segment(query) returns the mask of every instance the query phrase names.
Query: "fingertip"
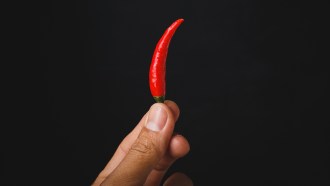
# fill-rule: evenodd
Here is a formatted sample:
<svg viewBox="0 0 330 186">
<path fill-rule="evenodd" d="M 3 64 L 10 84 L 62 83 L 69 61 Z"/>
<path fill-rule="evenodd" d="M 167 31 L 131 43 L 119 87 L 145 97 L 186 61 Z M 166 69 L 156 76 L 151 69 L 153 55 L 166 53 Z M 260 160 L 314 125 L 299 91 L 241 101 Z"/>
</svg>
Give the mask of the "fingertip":
<svg viewBox="0 0 330 186">
<path fill-rule="evenodd" d="M 176 113 L 173 112 L 172 107 L 171 107 L 164 103 L 154 103 L 150 108 L 147 114 L 147 118 L 149 117 L 150 111 L 156 108 L 156 107 L 160 107 L 162 109 L 166 111 L 169 121 L 170 120 L 175 122 L 176 120 Z"/>
<path fill-rule="evenodd" d="M 148 116 L 150 112 L 150 110 L 151 110 L 155 107 L 160 107 L 164 109 L 167 113 L 169 117 L 169 119 L 175 122 L 176 122 L 179 116 L 180 112 L 180 111 L 176 103 L 172 101 L 168 100 L 167 100 L 163 103 L 154 103 L 150 108 L 148 112 Z"/>
<path fill-rule="evenodd" d="M 179 111 L 179 107 L 178 106 L 174 101 L 170 100 L 165 100 L 164 104 L 165 104 L 170 107 L 170 108 L 174 110 Z"/>
<path fill-rule="evenodd" d="M 173 136 L 170 142 L 168 151 L 171 157 L 174 157 L 172 158 L 176 159 L 180 158 L 186 155 L 190 151 L 190 147 L 189 143 L 185 137 L 181 135 L 177 134 Z"/>
<path fill-rule="evenodd" d="M 191 179 L 186 175 L 182 173 L 178 172 L 173 174 L 165 181 L 164 186 L 193 186 L 193 183 Z"/>
<path fill-rule="evenodd" d="M 180 114 L 180 110 L 177 104 L 173 101 L 169 100 L 165 100 L 164 104 L 165 104 L 169 107 L 173 114 L 176 120 L 178 119 Z"/>
</svg>

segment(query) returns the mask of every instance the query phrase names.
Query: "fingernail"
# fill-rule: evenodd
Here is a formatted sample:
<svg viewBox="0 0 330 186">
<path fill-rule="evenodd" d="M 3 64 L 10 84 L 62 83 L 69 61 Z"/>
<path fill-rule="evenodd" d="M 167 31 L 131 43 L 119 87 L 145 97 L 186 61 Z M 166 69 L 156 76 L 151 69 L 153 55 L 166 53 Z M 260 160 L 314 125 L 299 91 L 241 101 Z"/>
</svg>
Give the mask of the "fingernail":
<svg viewBox="0 0 330 186">
<path fill-rule="evenodd" d="M 161 131 L 164 127 L 167 121 L 167 112 L 161 107 L 157 105 L 153 105 L 155 106 L 152 106 L 149 112 L 148 117 L 146 124 L 146 128 L 150 129 L 148 130 L 157 131 L 155 132 Z"/>
</svg>

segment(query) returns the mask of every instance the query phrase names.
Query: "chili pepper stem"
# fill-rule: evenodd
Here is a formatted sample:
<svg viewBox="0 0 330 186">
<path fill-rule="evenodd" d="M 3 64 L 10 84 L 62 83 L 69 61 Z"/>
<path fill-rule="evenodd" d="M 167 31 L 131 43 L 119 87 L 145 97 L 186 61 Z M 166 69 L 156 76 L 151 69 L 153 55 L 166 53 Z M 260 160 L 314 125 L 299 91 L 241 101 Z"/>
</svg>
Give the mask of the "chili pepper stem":
<svg viewBox="0 0 330 186">
<path fill-rule="evenodd" d="M 165 96 L 155 96 L 153 97 L 156 102 L 159 103 L 164 103 L 165 99 Z"/>
</svg>

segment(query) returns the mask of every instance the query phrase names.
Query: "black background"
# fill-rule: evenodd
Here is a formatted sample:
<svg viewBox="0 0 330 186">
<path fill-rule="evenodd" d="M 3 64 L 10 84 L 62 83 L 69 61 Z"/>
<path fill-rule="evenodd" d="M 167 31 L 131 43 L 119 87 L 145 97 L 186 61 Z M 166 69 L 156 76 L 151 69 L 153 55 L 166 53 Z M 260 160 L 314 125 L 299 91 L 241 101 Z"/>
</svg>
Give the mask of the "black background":
<svg viewBox="0 0 330 186">
<path fill-rule="evenodd" d="M 36 55 L 30 58 L 20 55 L 26 63 L 12 79 L 19 80 L 19 91 L 15 91 L 12 109 L 15 113 L 8 124 L 14 135 L 6 139 L 3 163 L 9 185 L 90 185 L 111 157 L 120 142 L 136 124 L 153 103 L 148 86 L 148 70 L 155 45 L 166 28 L 179 17 L 185 19 L 173 38 L 169 50 L 167 62 L 167 98 L 176 101 L 182 112 L 175 130 L 187 137 L 191 146 L 190 153 L 174 165 L 169 172 L 181 171 L 190 176 L 197 185 L 320 185 L 329 184 L 329 69 L 326 65 L 329 61 L 325 27 L 329 22 L 326 17 L 327 11 L 324 4 L 284 1 L 125 1 L 112 1 L 86 1 L 68 2 L 50 1 L 35 5 L 36 12 L 29 12 L 37 16 L 38 25 L 33 25 L 22 15 L 28 26 L 18 32 L 33 31 L 37 36 L 31 37 L 27 34 L 23 36 L 37 45 L 37 50 L 32 50 Z M 24 52 L 29 53 L 29 44 L 25 44 Z"/>
</svg>

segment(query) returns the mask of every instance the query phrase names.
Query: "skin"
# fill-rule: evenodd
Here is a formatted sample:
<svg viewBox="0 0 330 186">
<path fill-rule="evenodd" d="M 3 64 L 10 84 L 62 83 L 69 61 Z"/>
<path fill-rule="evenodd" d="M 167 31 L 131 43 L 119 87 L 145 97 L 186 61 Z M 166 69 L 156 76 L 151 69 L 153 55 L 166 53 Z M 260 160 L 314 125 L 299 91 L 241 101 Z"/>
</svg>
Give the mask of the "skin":
<svg viewBox="0 0 330 186">
<path fill-rule="evenodd" d="M 156 186 L 160 185 L 167 170 L 176 160 L 184 156 L 189 152 L 190 148 L 188 141 L 181 135 L 177 134 L 173 134 L 175 124 L 179 117 L 180 111 L 176 103 L 168 100 L 163 103 L 155 103 L 136 126 L 124 139 L 119 146 L 111 159 L 105 167 L 100 173 L 92 185 L 97 186 L 123 185 L 128 186 L 137 186 L 141 185 L 148 186 Z M 164 183 L 165 186 L 174 186 L 178 185 L 183 186 L 192 186 L 193 184 L 190 178 L 182 173 L 173 173 Z M 162 127 L 158 128 L 154 128 L 155 124 L 163 123 Z M 161 110 L 163 112 L 154 112 L 157 111 Z"/>
</svg>

